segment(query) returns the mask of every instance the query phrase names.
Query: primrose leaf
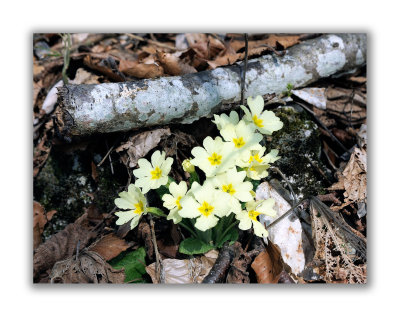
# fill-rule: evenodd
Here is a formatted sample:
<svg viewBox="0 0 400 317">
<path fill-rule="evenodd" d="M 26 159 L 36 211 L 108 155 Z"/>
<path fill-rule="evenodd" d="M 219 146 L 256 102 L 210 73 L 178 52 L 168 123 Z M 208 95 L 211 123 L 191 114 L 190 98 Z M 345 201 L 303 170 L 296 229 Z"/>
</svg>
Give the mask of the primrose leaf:
<svg viewBox="0 0 400 317">
<path fill-rule="evenodd" d="M 215 247 L 208 244 L 198 239 L 194 238 L 188 238 L 183 241 L 180 244 L 179 248 L 179 252 L 185 254 L 189 255 L 198 254 L 203 254 L 215 248 Z"/>
<path fill-rule="evenodd" d="M 146 274 L 145 266 L 146 266 L 145 262 L 145 258 L 146 254 L 145 249 L 142 247 L 132 252 L 124 252 L 115 258 L 108 262 L 114 269 L 118 269 L 125 268 L 125 282 L 133 281 L 135 283 L 146 282 L 142 279 L 142 275 Z"/>
<path fill-rule="evenodd" d="M 235 227 L 231 228 L 219 243 L 217 246 L 218 248 L 222 247 L 222 246 L 226 241 L 230 241 L 230 245 L 237 240 L 239 236 L 238 231 Z"/>
</svg>

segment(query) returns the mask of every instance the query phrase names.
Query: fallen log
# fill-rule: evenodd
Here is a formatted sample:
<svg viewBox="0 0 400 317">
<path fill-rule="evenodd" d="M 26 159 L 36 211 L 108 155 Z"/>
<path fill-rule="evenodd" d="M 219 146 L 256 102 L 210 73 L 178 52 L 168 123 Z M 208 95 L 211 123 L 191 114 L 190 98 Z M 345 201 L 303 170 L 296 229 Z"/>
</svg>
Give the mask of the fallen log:
<svg viewBox="0 0 400 317">
<path fill-rule="evenodd" d="M 129 130 L 142 127 L 175 123 L 189 124 L 198 119 L 229 108 L 240 100 L 241 95 L 240 74 L 243 62 L 239 64 L 206 71 L 179 76 L 140 80 L 132 82 L 126 82 L 89 85 L 67 85 L 59 89 L 63 114 L 60 125 L 72 135 L 81 135 Z M 327 34 L 289 48 L 284 56 L 268 55 L 248 61 L 246 76 L 246 86 L 245 97 L 285 92 L 289 83 L 295 88 L 307 85 L 317 80 L 339 72 L 345 72 L 366 64 L 367 41 L 366 34 Z"/>
</svg>

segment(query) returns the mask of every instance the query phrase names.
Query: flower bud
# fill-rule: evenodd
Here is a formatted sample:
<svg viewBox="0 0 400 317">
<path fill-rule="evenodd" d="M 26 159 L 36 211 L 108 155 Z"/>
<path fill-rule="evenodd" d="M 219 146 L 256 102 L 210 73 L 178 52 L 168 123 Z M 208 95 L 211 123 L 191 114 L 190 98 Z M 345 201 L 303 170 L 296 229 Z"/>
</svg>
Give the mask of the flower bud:
<svg viewBox="0 0 400 317">
<path fill-rule="evenodd" d="M 182 164 L 184 171 L 189 172 L 187 173 L 192 173 L 196 170 L 195 169 L 194 165 L 192 165 L 189 159 L 185 159 L 182 163 Z"/>
</svg>

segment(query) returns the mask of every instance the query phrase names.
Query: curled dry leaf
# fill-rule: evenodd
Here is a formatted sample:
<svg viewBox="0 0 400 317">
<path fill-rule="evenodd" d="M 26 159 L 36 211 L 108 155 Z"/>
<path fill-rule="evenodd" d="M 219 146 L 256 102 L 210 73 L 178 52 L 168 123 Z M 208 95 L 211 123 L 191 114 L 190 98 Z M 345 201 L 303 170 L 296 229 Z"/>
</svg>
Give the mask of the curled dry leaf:
<svg viewBox="0 0 400 317">
<path fill-rule="evenodd" d="M 226 278 L 227 283 L 232 283 L 236 284 L 241 283 L 250 283 L 249 273 L 247 271 L 248 267 L 252 260 L 250 256 L 244 251 L 239 242 L 234 243 L 237 244 L 237 248 L 235 250 L 235 256 L 231 264 L 231 267 L 228 273 L 227 280 Z"/>
<path fill-rule="evenodd" d="M 114 258 L 124 251 L 128 249 L 131 245 L 127 243 L 124 239 L 119 238 L 112 233 L 110 233 L 91 245 L 88 250 L 95 252 L 101 256 L 104 260 L 108 261 Z"/>
<path fill-rule="evenodd" d="M 338 219 L 339 215 L 330 211 L 328 207 L 323 204 L 317 199 L 313 198 L 310 206 L 314 243 L 316 250 L 313 263 L 314 263 L 313 271 L 318 274 L 323 276 L 326 282 L 333 283 L 337 282 L 348 283 L 366 283 L 367 279 L 366 268 L 366 264 L 359 265 L 355 265 L 355 261 L 360 258 L 354 254 L 358 251 L 365 257 L 366 245 L 365 239 L 361 238 L 352 234 L 352 230 L 343 219 Z"/>
<path fill-rule="evenodd" d="M 164 73 L 163 67 L 154 62 L 152 63 L 145 63 L 137 61 L 121 60 L 119 66 L 119 70 L 123 73 L 127 75 L 142 79 L 145 78 L 153 78 L 162 76 Z"/>
<path fill-rule="evenodd" d="M 269 242 L 266 248 L 266 251 L 261 252 L 255 259 L 251 265 L 251 269 L 252 268 L 256 274 L 258 283 L 263 284 L 268 284 L 272 283 L 274 284 L 278 283 L 280 277 L 283 270 L 283 262 L 281 256 L 281 252 L 278 247 L 271 242 Z"/>
<path fill-rule="evenodd" d="M 77 256 L 79 257 L 73 256 L 66 260 L 58 262 L 54 265 L 50 275 L 50 283 L 61 283 L 65 284 L 70 283 L 116 283 L 123 284 L 125 277 L 124 269 L 119 270 L 113 269 L 98 253 L 91 251 L 84 251 Z"/>
<path fill-rule="evenodd" d="M 184 260 L 170 259 L 162 259 L 161 276 L 163 278 L 162 282 L 166 284 L 186 284 L 201 283 L 208 274 L 215 262 L 218 256 L 218 251 L 212 250 L 202 256 Z M 155 268 L 155 262 L 146 267 L 146 271 L 150 276 L 154 284 L 157 283 Z"/>
<path fill-rule="evenodd" d="M 366 201 L 367 197 L 367 152 L 363 149 L 355 148 L 350 158 L 350 159 L 342 173 L 338 175 L 338 182 L 332 185 L 328 190 L 345 190 L 344 194 L 345 200 L 345 204 L 337 209 L 340 209 L 344 206 L 354 202 L 362 202 Z"/>
<path fill-rule="evenodd" d="M 126 143 L 123 144 L 116 148 L 116 152 L 126 151 L 129 158 L 129 167 L 136 167 L 138 160 L 143 157 L 151 150 L 158 145 L 161 139 L 165 137 L 170 135 L 171 133 L 169 128 L 163 128 L 147 131 L 131 136 Z"/>
<path fill-rule="evenodd" d="M 70 81 L 70 84 L 77 84 L 75 85 L 82 84 L 98 84 L 99 82 L 99 76 L 98 76 L 87 71 L 82 68 L 79 68 L 76 73 L 74 80 Z"/>
<path fill-rule="evenodd" d="M 189 65 L 184 62 L 175 54 L 166 53 L 157 51 L 157 58 L 160 63 L 164 69 L 165 73 L 166 73 L 173 76 L 181 75 L 198 72 L 197 71 L 194 67 Z"/>
<path fill-rule="evenodd" d="M 44 207 L 39 203 L 35 201 L 33 203 L 33 248 L 35 249 L 41 244 L 42 240 L 42 234 L 44 230 L 44 228 L 47 222 L 50 221 L 53 216 L 57 211 L 55 210 L 46 213 Z"/>
<path fill-rule="evenodd" d="M 84 222 L 87 222 L 87 214 L 84 214 L 73 223 L 68 225 L 65 229 L 57 233 L 45 242 L 38 246 L 34 253 L 33 260 L 33 275 L 35 279 L 40 273 L 49 269 L 58 261 L 62 260 L 74 254 L 76 250 L 79 241 L 80 249 L 84 248 L 87 244 L 96 234 L 95 232 L 91 232 L 89 226 Z"/>
</svg>

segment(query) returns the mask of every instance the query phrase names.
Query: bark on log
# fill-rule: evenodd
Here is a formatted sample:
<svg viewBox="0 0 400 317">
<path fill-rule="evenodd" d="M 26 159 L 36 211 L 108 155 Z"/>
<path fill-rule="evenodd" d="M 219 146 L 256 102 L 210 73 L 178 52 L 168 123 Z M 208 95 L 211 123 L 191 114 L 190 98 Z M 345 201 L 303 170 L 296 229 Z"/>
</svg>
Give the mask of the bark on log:
<svg viewBox="0 0 400 317">
<path fill-rule="evenodd" d="M 66 85 L 60 89 L 64 128 L 74 135 L 80 135 L 130 130 L 136 128 L 173 123 L 190 123 L 202 117 L 209 116 L 218 111 L 229 108 L 232 104 L 240 100 L 240 72 L 242 63 L 236 65 L 180 76 L 141 80 L 133 82 L 112 83 L 92 85 Z M 286 91 L 287 84 L 291 83 L 295 88 L 307 85 L 319 79 L 340 72 L 344 72 L 366 64 L 367 39 L 366 34 L 327 34 L 289 48 L 284 56 L 268 55 L 248 61 L 245 97 L 275 93 L 278 94 Z"/>
</svg>

